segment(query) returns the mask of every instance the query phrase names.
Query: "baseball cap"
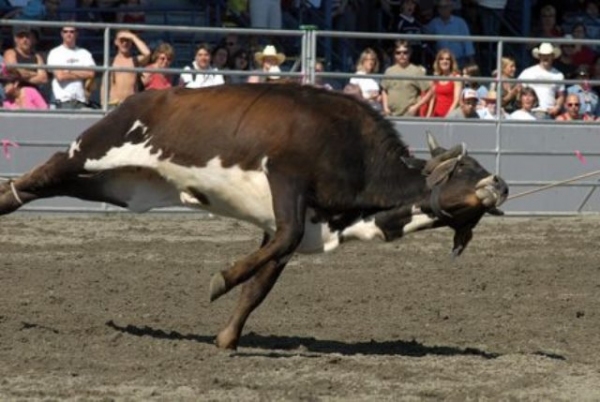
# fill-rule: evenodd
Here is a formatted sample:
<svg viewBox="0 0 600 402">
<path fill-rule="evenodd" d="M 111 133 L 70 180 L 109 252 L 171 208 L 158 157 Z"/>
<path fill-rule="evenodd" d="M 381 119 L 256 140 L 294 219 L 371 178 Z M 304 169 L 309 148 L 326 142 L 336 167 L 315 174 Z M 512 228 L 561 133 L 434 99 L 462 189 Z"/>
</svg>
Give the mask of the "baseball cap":
<svg viewBox="0 0 600 402">
<path fill-rule="evenodd" d="M 479 99 L 478 95 L 476 91 L 470 88 L 467 88 L 463 90 L 462 95 L 462 99 L 464 100 L 475 99 Z"/>
<path fill-rule="evenodd" d="M 14 26 L 12 30 L 13 36 L 16 36 L 20 34 L 21 33 L 25 33 L 29 34 L 32 33 L 31 27 L 26 25 L 21 25 L 17 26 Z"/>
</svg>

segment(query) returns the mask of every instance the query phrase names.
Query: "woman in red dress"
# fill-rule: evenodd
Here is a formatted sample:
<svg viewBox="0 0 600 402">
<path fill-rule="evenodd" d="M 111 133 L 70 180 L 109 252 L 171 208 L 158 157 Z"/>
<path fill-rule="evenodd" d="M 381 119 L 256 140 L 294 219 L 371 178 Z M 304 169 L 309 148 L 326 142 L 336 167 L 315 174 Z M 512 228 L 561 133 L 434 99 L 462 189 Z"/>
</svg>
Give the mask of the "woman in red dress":
<svg viewBox="0 0 600 402">
<path fill-rule="evenodd" d="M 437 79 L 433 81 L 428 95 L 430 99 L 426 117 L 446 117 L 447 114 L 458 106 L 461 92 L 463 88 L 462 82 L 445 80 L 439 80 Z M 455 57 L 449 49 L 441 49 L 437 54 L 434 63 L 433 70 L 433 75 L 441 77 L 456 77 L 460 76 L 457 63 Z"/>
</svg>

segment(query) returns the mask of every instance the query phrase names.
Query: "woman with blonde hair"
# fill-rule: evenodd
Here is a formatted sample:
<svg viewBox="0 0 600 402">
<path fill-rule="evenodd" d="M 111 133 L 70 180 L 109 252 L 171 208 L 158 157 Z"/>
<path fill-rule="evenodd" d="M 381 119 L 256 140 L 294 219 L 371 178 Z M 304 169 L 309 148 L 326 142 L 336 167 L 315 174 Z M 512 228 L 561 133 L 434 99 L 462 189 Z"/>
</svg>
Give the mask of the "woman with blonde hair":
<svg viewBox="0 0 600 402">
<path fill-rule="evenodd" d="M 430 90 L 426 96 L 430 97 L 428 109 L 426 115 L 428 117 L 446 117 L 448 113 L 458 106 L 463 86 L 462 82 L 458 81 L 444 80 L 444 78 L 459 77 L 460 73 L 458 69 L 458 65 L 455 57 L 449 49 L 444 48 L 439 50 L 436 56 L 433 67 L 433 74 L 441 78 L 433 81 Z"/>
<path fill-rule="evenodd" d="M 521 88 L 521 85 L 517 83 L 502 82 L 502 106 L 506 112 L 510 113 L 516 110 L 516 106 Z M 516 63 L 514 59 L 509 57 L 502 57 L 501 62 L 501 75 L 502 79 L 515 79 Z M 490 83 L 490 90 L 497 91 L 497 83 Z M 497 76 L 497 72 L 492 75 Z"/>
<path fill-rule="evenodd" d="M 372 78 L 362 77 L 354 77 L 350 79 L 349 83 L 358 86 L 361 90 L 362 97 L 373 107 L 378 110 L 382 110 L 382 101 L 380 84 L 378 80 Z M 364 49 L 359 58 L 356 65 L 356 75 L 377 74 L 379 73 L 379 59 L 377 53 L 371 48 Z"/>
</svg>

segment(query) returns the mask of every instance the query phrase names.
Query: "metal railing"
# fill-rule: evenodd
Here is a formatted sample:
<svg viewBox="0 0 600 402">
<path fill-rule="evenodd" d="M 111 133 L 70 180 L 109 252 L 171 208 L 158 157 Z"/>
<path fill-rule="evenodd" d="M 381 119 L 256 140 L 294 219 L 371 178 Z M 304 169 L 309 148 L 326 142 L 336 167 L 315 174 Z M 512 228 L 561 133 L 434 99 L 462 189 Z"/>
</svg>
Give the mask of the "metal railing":
<svg viewBox="0 0 600 402">
<path fill-rule="evenodd" d="M 221 36 L 231 33 L 242 35 L 251 35 L 258 38 L 281 37 L 293 38 L 300 42 L 298 59 L 299 71 L 283 71 L 277 75 L 295 79 L 307 84 L 313 84 L 319 78 L 348 79 L 356 75 L 352 73 L 336 72 L 315 73 L 315 63 L 318 59 L 317 42 L 324 38 L 334 41 L 340 38 L 351 39 L 404 40 L 435 41 L 439 37 L 432 35 L 407 35 L 371 33 L 320 31 L 311 26 L 306 26 L 301 30 L 281 30 L 171 26 L 154 25 L 102 24 L 71 22 L 67 24 L 78 28 L 103 30 L 103 56 L 102 63 L 96 67 L 46 66 L 45 69 L 61 68 L 93 70 L 102 74 L 105 95 L 103 110 L 66 110 L 69 115 L 85 114 L 100 115 L 105 114 L 108 101 L 108 74 L 113 71 L 134 72 L 145 72 L 145 67 L 110 67 L 112 40 L 113 33 L 119 29 L 131 29 L 139 32 L 168 31 L 183 33 L 194 33 Z M 493 125 L 495 132 L 495 143 L 493 148 L 476 150 L 478 155 L 493 155 L 495 171 L 499 173 L 502 169 L 503 158 L 510 156 L 533 156 L 564 157 L 570 155 L 571 150 L 559 151 L 537 151 L 503 148 L 502 138 L 517 123 L 519 127 L 536 126 L 543 122 L 535 121 L 528 122 L 505 120 L 498 115 L 495 120 L 477 121 L 477 124 Z M 501 72 L 501 60 L 507 43 L 521 46 L 541 43 L 541 38 L 483 37 L 447 36 L 445 40 L 457 41 L 496 42 L 496 70 Z M 526 83 L 516 78 L 508 79 L 499 74 L 494 77 L 477 77 L 477 81 L 483 84 L 496 83 L 498 99 L 502 99 L 503 83 Z M 65 22 L 45 22 L 0 20 L 0 26 L 26 25 L 39 27 L 58 28 L 64 26 Z M 571 188 L 585 187 L 590 189 L 588 194 L 575 211 L 581 211 L 599 186 L 599 181 L 587 181 L 563 186 Z M 434 80 L 439 77 L 428 75 L 420 77 L 397 75 L 369 74 L 360 76 L 382 79 Z M 573 40 L 557 38 L 551 41 L 555 45 L 578 43 L 593 46 L 600 45 L 600 40 Z M 508 185 L 525 186 L 536 186 L 548 184 L 549 180 L 523 180 L 511 179 Z M 0 120 L 3 113 L 17 114 L 65 114 L 65 110 L 33 111 L 8 111 L 0 109 Z M 567 130 L 575 130 L 598 123 L 576 121 L 558 123 Z M 270 75 L 255 71 L 242 71 L 222 70 L 221 74 L 231 76 Z M 39 147 L 45 144 L 52 147 L 69 145 L 50 141 L 34 141 L 23 146 Z M 476 123 L 463 120 L 435 119 L 427 123 L 439 124 L 454 123 L 467 124 Z M 418 123 L 422 125 L 424 119 L 416 117 L 391 118 L 396 122 Z M 186 70 L 176 68 L 154 70 L 170 74 L 180 74 Z M 461 81 L 471 80 L 473 78 L 455 77 L 444 77 L 444 80 Z M 563 84 L 572 84 L 581 82 L 577 80 L 563 80 Z M 588 154 L 589 157 L 600 157 L 600 153 L 594 151 Z M 37 68 L 37 65 L 19 64 L 24 68 Z M 600 80 L 589 80 L 590 85 L 600 85 Z M 555 83 L 556 81 L 540 80 L 535 83 Z M 8 64 L 8 68 L 18 66 Z"/>
</svg>

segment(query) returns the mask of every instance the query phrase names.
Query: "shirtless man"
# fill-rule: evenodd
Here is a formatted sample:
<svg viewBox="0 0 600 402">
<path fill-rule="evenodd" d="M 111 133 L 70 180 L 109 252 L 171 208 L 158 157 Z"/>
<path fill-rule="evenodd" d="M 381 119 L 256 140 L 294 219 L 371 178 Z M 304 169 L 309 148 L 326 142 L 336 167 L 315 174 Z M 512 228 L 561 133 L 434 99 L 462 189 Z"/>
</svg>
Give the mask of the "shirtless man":
<svg viewBox="0 0 600 402">
<path fill-rule="evenodd" d="M 131 68 L 145 65 L 148 62 L 151 52 L 147 45 L 135 34 L 128 30 L 118 30 L 114 42 L 117 49 L 117 53 L 112 62 L 112 67 L 124 67 Z M 109 79 L 109 85 L 108 108 L 113 108 L 117 106 L 129 96 L 137 92 L 137 85 L 138 73 L 113 71 L 108 75 Z M 104 105 L 105 101 L 104 90 L 104 85 L 101 86 L 101 100 Z M 134 56 L 132 52 L 132 45 L 135 45 L 140 54 Z"/>
</svg>

